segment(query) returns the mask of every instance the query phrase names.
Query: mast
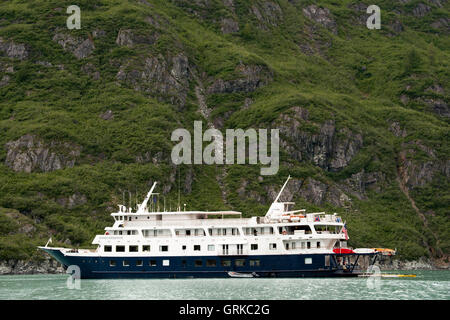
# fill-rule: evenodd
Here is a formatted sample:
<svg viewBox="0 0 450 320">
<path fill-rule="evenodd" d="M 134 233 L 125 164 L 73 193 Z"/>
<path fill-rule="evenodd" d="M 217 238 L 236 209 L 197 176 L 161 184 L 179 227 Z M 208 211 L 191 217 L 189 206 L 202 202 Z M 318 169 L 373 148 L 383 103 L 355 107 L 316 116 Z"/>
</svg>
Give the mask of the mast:
<svg viewBox="0 0 450 320">
<path fill-rule="evenodd" d="M 154 182 L 154 183 L 147 195 L 143 202 L 139 205 L 137 212 L 140 213 L 142 213 L 146 207 L 149 199 L 152 194 L 153 191 L 156 186 L 157 182 Z"/>
<path fill-rule="evenodd" d="M 274 202 L 278 202 L 278 200 L 282 193 L 288 182 L 291 178 L 290 174 L 287 179 L 279 193 L 274 201 Z"/>
<path fill-rule="evenodd" d="M 278 194 L 276 198 L 272 203 L 270 207 L 265 216 L 268 220 L 273 218 L 277 219 L 283 212 L 284 208 L 283 203 L 278 202 L 278 201 L 288 182 L 291 178 L 290 174 L 286 181 Z"/>
</svg>

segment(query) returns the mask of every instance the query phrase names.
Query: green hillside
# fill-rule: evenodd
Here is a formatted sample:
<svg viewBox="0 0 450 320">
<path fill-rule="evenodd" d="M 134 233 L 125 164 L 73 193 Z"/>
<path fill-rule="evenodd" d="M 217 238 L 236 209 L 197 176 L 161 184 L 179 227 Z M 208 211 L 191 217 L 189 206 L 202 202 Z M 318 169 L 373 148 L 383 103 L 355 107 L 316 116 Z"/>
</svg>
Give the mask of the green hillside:
<svg viewBox="0 0 450 320">
<path fill-rule="evenodd" d="M 112 223 L 111 212 L 117 209 L 117 204 L 140 201 L 155 180 L 168 206 L 176 207 L 179 181 L 181 186 L 181 203 L 187 203 L 187 208 L 215 210 L 226 209 L 242 211 L 244 216 L 263 215 L 289 173 L 293 178 L 285 196 L 300 208 L 340 213 L 347 220 L 351 246 L 397 248 L 400 258 L 409 260 L 427 256 L 447 263 L 450 250 L 450 170 L 449 119 L 450 6 L 447 0 L 415 0 L 373 1 L 381 10 L 381 29 L 368 30 L 366 5 L 358 1 L 248 0 L 80 0 L 75 1 L 14 0 L 0 2 L 0 260 L 40 258 L 34 246 L 44 244 L 51 235 L 56 245 L 89 246 L 94 236 Z M 220 129 L 280 128 L 280 169 L 275 176 L 261 176 L 259 165 L 173 165 L 170 156 L 174 143 L 170 139 L 173 129 L 185 128 L 192 132 L 195 119 Z M 74 3 L 81 8 L 81 30 L 68 30 L 66 8 Z"/>
</svg>

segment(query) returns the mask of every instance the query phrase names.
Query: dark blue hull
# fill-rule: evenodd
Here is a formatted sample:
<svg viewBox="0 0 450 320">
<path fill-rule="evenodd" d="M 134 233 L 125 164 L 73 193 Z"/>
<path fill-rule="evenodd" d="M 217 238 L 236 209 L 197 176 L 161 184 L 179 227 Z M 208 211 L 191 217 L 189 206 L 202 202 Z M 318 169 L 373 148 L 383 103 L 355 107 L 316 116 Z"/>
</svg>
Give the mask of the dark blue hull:
<svg viewBox="0 0 450 320">
<path fill-rule="evenodd" d="M 146 256 L 138 257 L 91 257 L 65 256 L 58 250 L 48 248 L 43 249 L 66 267 L 74 264 L 80 268 L 82 279 L 153 278 L 230 278 L 229 272 L 235 272 L 241 274 L 251 274 L 257 277 L 323 277 L 346 276 L 357 276 L 357 272 L 344 271 L 336 263 L 335 255 L 317 254 L 275 255 L 243 256 L 245 255 L 225 256 L 182 256 L 150 257 Z"/>
</svg>

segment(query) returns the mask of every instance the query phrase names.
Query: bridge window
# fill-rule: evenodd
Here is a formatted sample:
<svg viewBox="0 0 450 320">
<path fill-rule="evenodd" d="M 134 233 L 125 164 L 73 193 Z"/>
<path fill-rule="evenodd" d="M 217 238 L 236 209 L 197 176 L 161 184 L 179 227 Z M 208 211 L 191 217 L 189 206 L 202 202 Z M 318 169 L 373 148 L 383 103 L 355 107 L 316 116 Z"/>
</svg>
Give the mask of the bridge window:
<svg viewBox="0 0 450 320">
<path fill-rule="evenodd" d="M 273 227 L 245 227 L 247 228 L 243 228 L 244 234 L 247 235 L 251 235 L 256 236 L 273 234 L 274 232 Z"/>
<path fill-rule="evenodd" d="M 138 246 L 134 245 L 130 245 L 129 248 L 129 252 L 138 252 Z"/>
<path fill-rule="evenodd" d="M 116 246 L 116 252 L 125 252 L 125 246 Z"/>
<path fill-rule="evenodd" d="M 270 243 L 269 245 L 269 249 L 272 250 L 276 250 L 277 248 L 277 244 L 275 243 Z"/>
<path fill-rule="evenodd" d="M 104 252 L 112 252 L 112 246 L 108 245 L 105 245 L 104 248 Z"/>
<path fill-rule="evenodd" d="M 239 232 L 237 228 L 212 228 L 208 229 L 209 236 L 225 236 L 230 235 L 235 236 L 239 236 Z"/>
<path fill-rule="evenodd" d="M 320 248 L 321 247 L 321 243 L 319 240 L 317 243 L 317 248 Z"/>
<path fill-rule="evenodd" d="M 251 250 L 258 250 L 258 244 L 251 244 Z"/>
<path fill-rule="evenodd" d="M 194 245 L 194 251 L 201 251 L 201 246 L 199 245 Z"/>
<path fill-rule="evenodd" d="M 161 245 L 160 247 L 160 251 L 163 252 L 167 252 L 168 250 L 168 246 L 166 245 Z"/>
<path fill-rule="evenodd" d="M 142 251 L 145 252 L 150 252 L 150 245 L 143 245 L 142 247 Z"/>
<path fill-rule="evenodd" d="M 311 247 L 311 242 L 308 241 L 307 244 L 307 249 L 310 249 Z"/>
</svg>

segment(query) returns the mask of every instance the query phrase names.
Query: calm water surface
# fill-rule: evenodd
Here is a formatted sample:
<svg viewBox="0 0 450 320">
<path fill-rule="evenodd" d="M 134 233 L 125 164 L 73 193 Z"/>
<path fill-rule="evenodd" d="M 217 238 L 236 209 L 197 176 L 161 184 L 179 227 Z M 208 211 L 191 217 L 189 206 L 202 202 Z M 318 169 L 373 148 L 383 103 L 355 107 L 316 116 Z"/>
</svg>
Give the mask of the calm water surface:
<svg viewBox="0 0 450 320">
<path fill-rule="evenodd" d="M 433 299 L 450 300 L 450 271 L 391 271 L 396 274 L 416 274 L 417 278 L 385 278 L 381 279 L 353 278 L 342 279 L 338 278 L 300 279 L 247 279 L 243 278 L 221 279 L 178 279 L 144 280 L 81 280 L 80 289 L 69 289 L 66 282 L 69 276 L 63 275 L 26 275 L 0 276 L 0 299 L 98 299 L 102 300 L 119 299 L 179 299 L 183 300 L 214 299 L 222 300 L 231 299 L 239 300 L 244 299 L 257 300 L 261 299 L 278 300 L 324 299 L 328 300 L 341 299 Z"/>
</svg>

